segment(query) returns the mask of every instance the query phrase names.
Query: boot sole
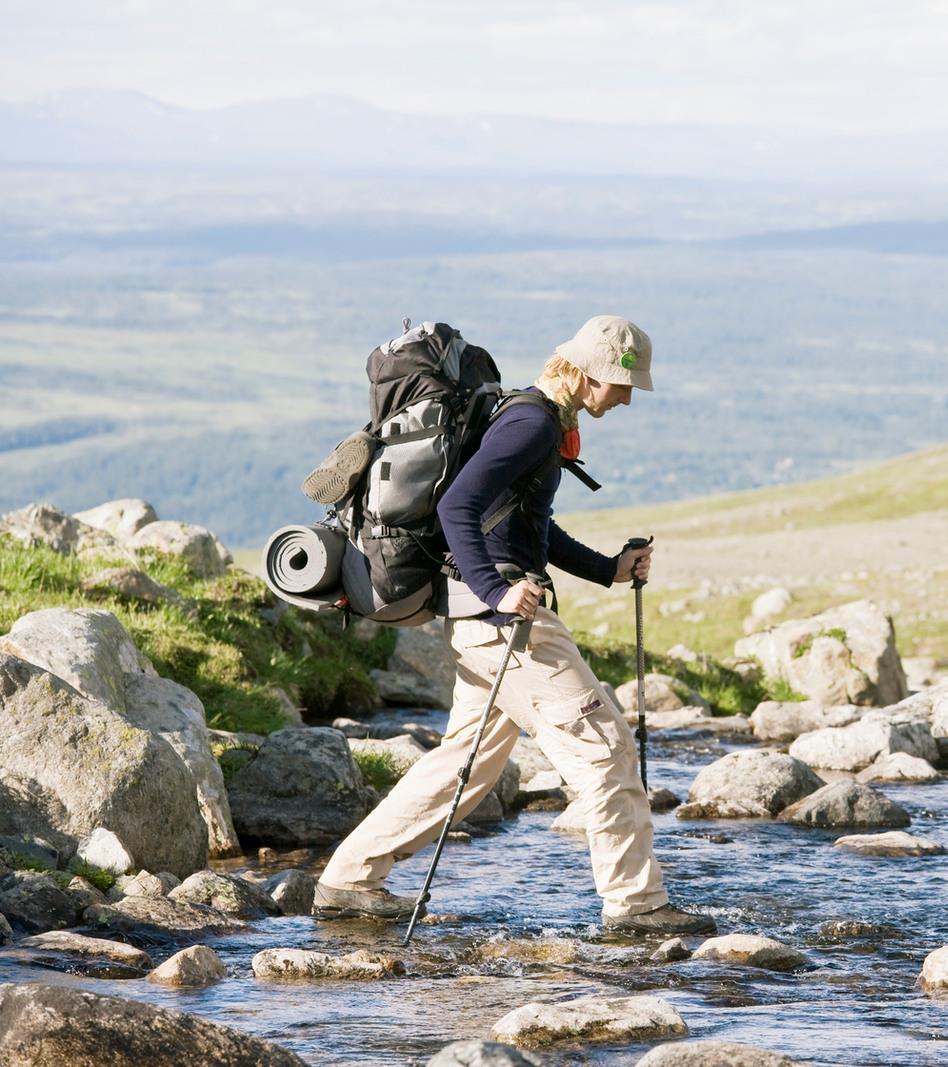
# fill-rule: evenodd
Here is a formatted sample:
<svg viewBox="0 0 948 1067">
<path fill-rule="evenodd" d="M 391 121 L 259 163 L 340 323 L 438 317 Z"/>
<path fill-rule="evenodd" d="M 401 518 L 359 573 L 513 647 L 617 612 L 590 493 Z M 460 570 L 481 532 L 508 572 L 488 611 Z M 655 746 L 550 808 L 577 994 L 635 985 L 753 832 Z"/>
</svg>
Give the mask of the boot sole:
<svg viewBox="0 0 948 1067">
<path fill-rule="evenodd" d="M 360 431 L 342 441 L 331 454 L 305 478 L 301 486 L 302 492 L 311 499 L 322 504 L 338 503 L 351 491 L 371 459 L 377 446 L 376 438 L 366 432 Z"/>
</svg>

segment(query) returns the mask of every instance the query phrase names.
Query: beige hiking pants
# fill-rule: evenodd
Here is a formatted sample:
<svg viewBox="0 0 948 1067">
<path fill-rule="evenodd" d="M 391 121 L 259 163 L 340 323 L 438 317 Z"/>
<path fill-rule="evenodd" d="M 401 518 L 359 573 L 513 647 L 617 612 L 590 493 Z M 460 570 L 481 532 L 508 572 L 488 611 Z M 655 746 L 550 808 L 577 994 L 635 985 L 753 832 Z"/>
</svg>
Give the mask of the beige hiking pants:
<svg viewBox="0 0 948 1067">
<path fill-rule="evenodd" d="M 522 729 L 530 734 L 579 799 L 587 819 L 587 835 L 596 887 L 607 914 L 645 912 L 667 902 L 660 868 L 653 853 L 650 808 L 639 777 L 633 733 L 580 655 L 568 630 L 552 611 L 540 607 L 532 629 L 528 653 L 512 655 L 459 806 L 458 821 L 475 808 L 494 785 L 503 770 Z M 510 632 L 472 618 L 446 621 L 446 634 L 455 655 L 457 673 L 453 706 L 442 743 L 415 763 L 388 795 L 337 848 L 319 880 L 339 889 L 380 889 L 394 862 L 409 856 L 437 838 L 456 790 L 458 769 L 464 765 Z"/>
</svg>

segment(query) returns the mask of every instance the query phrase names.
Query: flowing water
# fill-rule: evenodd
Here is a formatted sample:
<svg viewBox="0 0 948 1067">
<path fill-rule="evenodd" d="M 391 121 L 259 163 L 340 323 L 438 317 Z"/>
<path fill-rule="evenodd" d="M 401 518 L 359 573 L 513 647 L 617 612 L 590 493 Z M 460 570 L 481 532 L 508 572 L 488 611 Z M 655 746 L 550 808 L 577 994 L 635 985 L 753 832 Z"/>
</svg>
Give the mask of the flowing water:
<svg viewBox="0 0 948 1067">
<path fill-rule="evenodd" d="M 739 1041 L 784 1052 L 801 1061 L 823 1065 L 931 1065 L 948 1063 L 948 1002 L 923 995 L 913 988 L 925 955 L 948 942 L 945 858 L 866 858 L 831 848 L 838 833 L 800 829 L 766 820 L 685 821 L 671 812 L 655 816 L 657 849 L 674 901 L 713 913 L 722 933 L 763 933 L 804 951 L 812 967 L 790 975 L 702 960 L 657 964 L 647 958 L 658 942 L 603 935 L 583 838 L 549 831 L 554 812 L 523 812 L 491 835 L 446 847 L 434 884 L 432 910 L 450 919 L 441 925 L 419 925 L 410 949 L 402 949 L 403 928 L 356 921 L 322 923 L 307 917 L 284 917 L 254 922 L 244 934 L 208 941 L 229 966 L 229 979 L 193 992 L 162 988 L 141 980 L 112 981 L 72 976 L 0 959 L 0 981 L 62 982 L 195 1013 L 284 1044 L 312 1064 L 365 1065 L 420 1064 L 452 1039 L 487 1037 L 492 1023 L 522 1003 L 588 994 L 651 993 L 671 1002 L 688 1024 L 691 1037 Z M 407 976 L 384 982 L 273 982 L 254 979 L 249 962 L 264 947 L 302 947 L 336 952 L 365 947 L 404 959 Z M 700 765 L 722 755 L 732 744 L 691 739 L 654 743 L 649 781 L 684 796 Z M 948 844 L 944 819 L 946 782 L 881 788 L 912 814 L 911 832 Z M 538 1054 L 545 1064 L 634 1064 L 651 1045 L 625 1043 L 554 1048 Z M 824 922 L 850 918 L 887 926 L 886 936 L 834 942 L 820 934 Z M 430 859 L 429 849 L 396 867 L 388 886 L 398 893 L 417 893 Z M 281 865 L 321 864 L 314 853 L 283 856 Z"/>
</svg>

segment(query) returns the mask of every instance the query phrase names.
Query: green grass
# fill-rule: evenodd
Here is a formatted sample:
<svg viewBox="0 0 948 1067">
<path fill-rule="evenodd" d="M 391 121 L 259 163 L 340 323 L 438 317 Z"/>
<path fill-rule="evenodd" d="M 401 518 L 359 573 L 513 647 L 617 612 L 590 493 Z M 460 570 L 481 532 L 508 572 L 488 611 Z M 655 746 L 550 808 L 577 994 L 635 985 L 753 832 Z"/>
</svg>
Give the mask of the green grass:
<svg viewBox="0 0 948 1067">
<path fill-rule="evenodd" d="M 110 871 L 96 867 L 79 858 L 76 858 L 69 864 L 71 875 L 83 878 L 102 892 L 106 893 L 115 885 L 116 879 L 114 874 Z"/>
<path fill-rule="evenodd" d="M 194 579 L 179 559 L 155 554 L 141 560 L 138 565 L 156 580 L 177 590 L 183 603 L 142 604 L 108 594 L 94 596 L 82 592 L 81 582 L 106 566 L 128 565 L 126 560 L 66 558 L 44 546 L 28 548 L 8 536 L 0 536 L 0 633 L 6 633 L 21 615 L 48 607 L 95 607 L 113 612 L 158 671 L 193 690 L 204 703 L 209 727 L 266 734 L 286 724 L 273 688 L 286 689 L 309 721 L 376 707 L 378 695 L 367 673 L 374 667 L 383 667 L 394 647 L 395 631 L 381 631 L 369 640 L 358 640 L 351 631 L 343 631 L 340 618 L 318 619 L 292 607 L 274 622 L 264 615 L 276 602 L 262 581 L 235 567 L 222 577 L 208 580 Z"/>
<path fill-rule="evenodd" d="M 353 751 L 353 759 L 361 771 L 364 781 L 369 785 L 381 791 L 389 789 L 401 778 L 402 774 L 392 754 L 385 752 L 363 752 Z"/>
<path fill-rule="evenodd" d="M 835 639 L 844 644 L 846 643 L 846 631 L 838 627 L 834 627 L 829 629 L 824 629 L 809 635 L 793 650 L 793 658 L 801 658 L 810 651 L 815 640 L 819 637 L 830 637 Z"/>
</svg>

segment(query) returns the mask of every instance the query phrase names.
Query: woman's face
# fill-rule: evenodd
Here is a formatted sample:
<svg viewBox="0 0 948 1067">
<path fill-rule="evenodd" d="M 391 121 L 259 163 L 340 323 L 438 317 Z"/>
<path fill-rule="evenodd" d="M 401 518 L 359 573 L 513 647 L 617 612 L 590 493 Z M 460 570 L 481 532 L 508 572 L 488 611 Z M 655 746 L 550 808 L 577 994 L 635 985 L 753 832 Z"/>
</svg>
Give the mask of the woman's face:
<svg viewBox="0 0 948 1067">
<path fill-rule="evenodd" d="M 595 418 L 600 418 L 609 410 L 619 405 L 630 405 L 633 386 L 629 385 L 620 385 L 608 383 L 602 383 L 584 374 L 583 379 L 583 385 L 577 397 L 581 407 Z"/>
</svg>

